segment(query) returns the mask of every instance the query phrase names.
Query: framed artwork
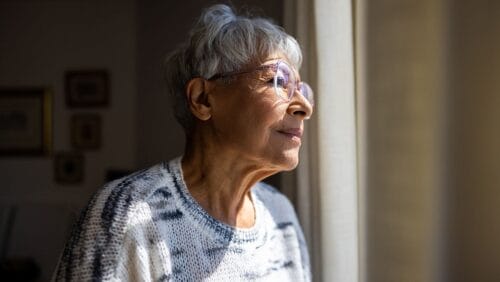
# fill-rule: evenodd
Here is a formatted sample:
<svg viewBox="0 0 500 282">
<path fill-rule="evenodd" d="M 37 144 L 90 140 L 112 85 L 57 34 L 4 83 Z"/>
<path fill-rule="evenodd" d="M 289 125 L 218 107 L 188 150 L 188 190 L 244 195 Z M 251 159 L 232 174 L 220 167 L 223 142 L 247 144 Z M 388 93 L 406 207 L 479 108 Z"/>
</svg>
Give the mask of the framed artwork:
<svg viewBox="0 0 500 282">
<path fill-rule="evenodd" d="M 109 80 L 107 71 L 103 70 L 81 70 L 79 71 L 67 71 L 65 75 L 66 104 L 70 107 L 76 108 L 89 107 L 104 107 L 109 105 Z"/>
<path fill-rule="evenodd" d="M 82 154 L 73 152 L 62 152 L 56 154 L 54 160 L 54 177 L 57 182 L 63 184 L 74 184 L 82 182 L 84 177 L 84 159 Z"/>
<path fill-rule="evenodd" d="M 5 156 L 17 156 L 21 155 L 32 156 L 39 156 L 50 154 L 52 139 L 52 99 L 50 91 L 46 88 L 0 88 L 0 155 Z"/>
<path fill-rule="evenodd" d="M 71 119 L 71 140 L 72 146 L 76 149 L 99 149 L 101 142 L 101 119 L 99 115 L 95 114 L 74 114 Z"/>
</svg>

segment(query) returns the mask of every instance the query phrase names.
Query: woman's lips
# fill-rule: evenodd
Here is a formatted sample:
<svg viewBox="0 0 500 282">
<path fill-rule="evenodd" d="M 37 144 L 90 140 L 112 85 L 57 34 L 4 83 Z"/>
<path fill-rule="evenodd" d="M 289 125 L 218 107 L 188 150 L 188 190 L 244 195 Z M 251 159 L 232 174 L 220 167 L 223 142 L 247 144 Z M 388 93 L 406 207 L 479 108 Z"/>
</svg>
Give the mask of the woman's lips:
<svg viewBox="0 0 500 282">
<path fill-rule="evenodd" d="M 299 141 L 300 142 L 303 132 L 302 129 L 298 128 L 290 128 L 286 129 L 278 130 L 279 133 L 293 140 Z"/>
</svg>

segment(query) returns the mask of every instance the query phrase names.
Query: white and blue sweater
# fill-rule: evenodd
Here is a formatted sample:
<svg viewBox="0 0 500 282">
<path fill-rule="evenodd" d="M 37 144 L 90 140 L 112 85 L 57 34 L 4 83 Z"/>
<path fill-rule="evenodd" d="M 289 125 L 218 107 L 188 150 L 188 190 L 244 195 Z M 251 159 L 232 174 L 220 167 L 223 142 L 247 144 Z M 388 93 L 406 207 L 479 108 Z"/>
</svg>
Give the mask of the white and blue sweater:
<svg viewBox="0 0 500 282">
<path fill-rule="evenodd" d="M 180 162 L 178 158 L 167 163 L 161 164 L 109 183 L 95 195 L 81 216 L 67 244 L 55 273 L 55 281 L 268 281 L 311 281 L 310 268 L 306 245 L 294 211 L 287 198 L 273 188 L 263 183 L 256 184 L 251 191 L 256 213 L 256 223 L 251 229 L 241 229 L 227 225 L 211 217 L 190 195 L 183 180 Z"/>
</svg>

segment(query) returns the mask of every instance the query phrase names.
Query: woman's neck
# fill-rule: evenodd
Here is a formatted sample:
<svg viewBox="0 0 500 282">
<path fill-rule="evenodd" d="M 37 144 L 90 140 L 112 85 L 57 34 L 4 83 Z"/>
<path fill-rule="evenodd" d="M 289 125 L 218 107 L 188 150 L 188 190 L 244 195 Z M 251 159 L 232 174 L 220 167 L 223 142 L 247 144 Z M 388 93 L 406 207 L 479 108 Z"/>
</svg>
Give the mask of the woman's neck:
<svg viewBox="0 0 500 282">
<path fill-rule="evenodd" d="M 185 154 L 182 160 L 182 167 L 184 180 L 189 191 L 195 200 L 213 217 L 227 224 L 242 228 L 248 228 L 253 226 L 255 222 L 255 211 L 253 201 L 251 197 L 250 190 L 255 183 L 275 173 L 275 171 L 264 168 L 254 161 L 246 160 L 244 156 L 209 143 L 199 139 L 198 142 L 188 142 Z"/>
</svg>

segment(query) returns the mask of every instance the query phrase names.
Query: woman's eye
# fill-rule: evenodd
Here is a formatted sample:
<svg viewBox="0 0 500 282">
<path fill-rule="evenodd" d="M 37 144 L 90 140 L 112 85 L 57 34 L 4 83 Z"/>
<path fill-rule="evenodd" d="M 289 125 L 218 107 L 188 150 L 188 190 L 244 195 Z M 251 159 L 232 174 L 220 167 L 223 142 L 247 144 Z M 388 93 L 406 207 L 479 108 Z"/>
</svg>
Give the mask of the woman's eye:
<svg viewBox="0 0 500 282">
<path fill-rule="evenodd" d="M 275 78 L 276 82 L 276 86 L 283 88 L 285 88 L 285 87 L 287 83 L 285 78 L 283 77 L 278 77 L 280 76 L 276 77 Z"/>
</svg>

